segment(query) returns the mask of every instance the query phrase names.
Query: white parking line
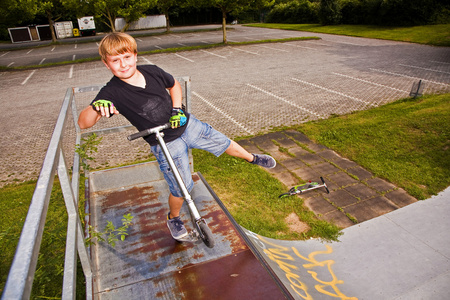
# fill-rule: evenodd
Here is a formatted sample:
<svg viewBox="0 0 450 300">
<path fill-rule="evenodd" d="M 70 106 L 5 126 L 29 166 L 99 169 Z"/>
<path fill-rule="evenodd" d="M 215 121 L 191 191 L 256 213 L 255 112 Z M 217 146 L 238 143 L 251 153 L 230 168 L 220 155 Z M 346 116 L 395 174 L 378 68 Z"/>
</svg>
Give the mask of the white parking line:
<svg viewBox="0 0 450 300">
<path fill-rule="evenodd" d="M 9 63 L 7 67 L 9 67 L 15 63 L 13 62 L 10 63 L 10 65 Z"/>
<path fill-rule="evenodd" d="M 75 61 L 76 55 L 73 55 L 73 59 L 71 60 Z"/>
<path fill-rule="evenodd" d="M 32 50 L 29 50 L 26 54 L 32 53 L 31 52 L 35 49 L 30 49 Z"/>
<path fill-rule="evenodd" d="M 11 52 L 9 51 L 7 52 L 6 52 L 1 55 L 0 56 L 1 57 L 5 56 L 7 54 Z"/>
<path fill-rule="evenodd" d="M 55 49 L 56 47 L 57 46 L 53 46 L 51 50 L 52 53 Z"/>
<path fill-rule="evenodd" d="M 292 80 L 305 84 L 321 89 L 338 95 L 366 104 L 372 106 L 374 106 L 374 104 L 368 102 L 358 98 L 351 96 L 345 94 L 334 90 L 311 83 L 295 78 L 291 78 Z"/>
<path fill-rule="evenodd" d="M 318 117 L 322 117 L 320 115 L 308 109 L 303 107 L 284 98 L 278 96 L 268 91 L 262 89 L 251 84 L 247 84 L 247 86 L 251 87 L 257 90 L 273 97 L 286 103 L 304 111 L 310 114 L 314 115 Z"/>
<path fill-rule="evenodd" d="M 430 60 L 430 62 L 442 64 L 450 64 L 449 62 L 445 62 L 441 61 Z"/>
<path fill-rule="evenodd" d="M 219 108 L 214 105 L 206 99 L 195 92 L 192 92 L 192 94 L 196 96 L 204 102 L 210 106 L 214 109 L 218 111 L 221 116 L 224 116 L 230 120 L 239 127 L 246 131 L 248 134 L 253 135 L 254 133 L 245 127 L 245 126 L 238 122 L 232 117 L 228 114 L 223 111 Z"/>
<path fill-rule="evenodd" d="M 74 49 L 77 49 L 77 44 L 75 42 Z"/>
<path fill-rule="evenodd" d="M 233 50 L 236 50 L 248 53 L 250 54 L 259 55 L 259 53 L 249 51 L 237 48 L 233 48 Z"/>
<path fill-rule="evenodd" d="M 72 65 L 69 71 L 69 77 L 67 78 L 71 79 L 73 76 L 73 72 L 74 66 Z"/>
<path fill-rule="evenodd" d="M 143 42 L 143 40 L 138 38 L 136 38 L 137 41 L 142 42 Z"/>
<path fill-rule="evenodd" d="M 164 48 L 157 45 L 154 46 L 159 49 L 164 49 Z"/>
<path fill-rule="evenodd" d="M 175 55 L 181 58 L 191 62 L 195 62 L 194 61 L 190 59 L 180 55 L 176 53 L 175 54 Z"/>
<path fill-rule="evenodd" d="M 33 75 L 36 71 L 37 70 L 33 70 L 29 75 L 21 84 L 21 85 L 25 85 L 28 81 Z"/>
<path fill-rule="evenodd" d="M 391 89 L 394 90 L 405 93 L 409 93 L 409 91 L 406 91 L 402 90 L 392 87 L 384 85 L 369 81 L 358 78 L 357 78 L 343 74 L 332 72 L 332 74 L 333 74 L 344 77 L 354 80 L 360 81 L 363 82 L 377 86 L 378 86 Z"/>
<path fill-rule="evenodd" d="M 427 68 L 425 68 L 417 66 L 408 65 L 402 64 L 398 64 L 401 66 L 409 67 L 411 68 L 415 68 L 423 70 L 437 72 L 439 73 L 450 74 L 450 72 L 443 71 Z"/>
<path fill-rule="evenodd" d="M 271 47 L 265 46 L 260 45 L 259 47 L 265 48 L 278 51 L 283 52 L 289 52 L 288 50 L 280 49 Z"/>
<path fill-rule="evenodd" d="M 406 75 L 392 72 L 382 70 L 371 68 L 368 69 L 378 72 L 380 72 L 384 73 L 401 77 L 412 78 L 410 79 L 420 80 L 428 82 L 435 84 L 447 86 L 450 86 L 449 84 L 445 83 L 438 82 L 424 79 L 416 77 Z"/>
<path fill-rule="evenodd" d="M 208 54 L 216 56 L 222 58 L 227 59 L 227 57 L 216 54 L 205 50 L 199 50 L 205 53 L 209 53 Z"/>
<path fill-rule="evenodd" d="M 146 58 L 144 57 L 139 57 L 144 60 L 145 60 L 147 64 L 155 65 L 153 64 L 155 63 L 153 63 Z"/>
<path fill-rule="evenodd" d="M 288 43 L 284 43 L 284 45 L 293 46 L 299 48 L 307 49 L 312 50 L 317 50 L 316 48 L 301 46 L 293 44 Z"/>
<path fill-rule="evenodd" d="M 184 47 L 188 45 L 182 43 L 179 43 L 177 44 Z"/>
<path fill-rule="evenodd" d="M 40 62 L 39 65 L 41 65 L 46 59 L 47 58 L 43 58 Z"/>
</svg>

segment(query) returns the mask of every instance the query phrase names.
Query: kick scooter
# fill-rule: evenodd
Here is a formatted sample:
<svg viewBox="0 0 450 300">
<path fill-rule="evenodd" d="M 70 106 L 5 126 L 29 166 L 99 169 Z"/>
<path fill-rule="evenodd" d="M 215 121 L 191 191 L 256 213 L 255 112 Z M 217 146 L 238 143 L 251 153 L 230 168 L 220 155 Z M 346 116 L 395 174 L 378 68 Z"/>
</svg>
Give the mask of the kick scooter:
<svg viewBox="0 0 450 300">
<path fill-rule="evenodd" d="M 201 239 L 207 247 L 212 248 L 214 247 L 215 243 L 212 233 L 205 220 L 201 217 L 195 204 L 183 181 L 163 138 L 164 134 L 162 131 L 171 127 L 170 123 L 165 123 L 167 124 L 147 129 L 131 135 L 127 137 L 129 141 L 152 134 L 155 134 L 159 144 L 167 160 L 179 186 L 182 192 L 189 209 L 190 215 L 195 228 L 190 232 L 186 238 L 178 239 L 178 241 L 194 242 L 195 243 Z"/>
<path fill-rule="evenodd" d="M 294 186 L 289 191 L 289 192 L 281 194 L 278 198 L 281 198 L 305 192 L 311 190 L 323 187 L 326 189 L 327 193 L 329 193 L 329 190 L 323 178 L 324 177 L 320 177 L 322 184 L 320 184 L 317 182 L 313 182 L 309 181 L 307 184 Z"/>
</svg>

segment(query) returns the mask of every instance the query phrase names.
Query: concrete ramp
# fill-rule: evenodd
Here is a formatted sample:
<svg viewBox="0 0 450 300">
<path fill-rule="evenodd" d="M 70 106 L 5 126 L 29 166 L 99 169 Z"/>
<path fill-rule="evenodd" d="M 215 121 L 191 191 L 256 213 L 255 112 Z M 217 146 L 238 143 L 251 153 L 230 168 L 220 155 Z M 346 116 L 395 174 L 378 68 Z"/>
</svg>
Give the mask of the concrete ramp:
<svg viewBox="0 0 450 300">
<path fill-rule="evenodd" d="M 417 202 L 379 217 L 345 229 L 339 242 L 323 243 L 319 240 L 293 241 L 274 240 L 246 231 L 252 242 L 295 299 L 369 299 L 378 300 L 382 299 L 397 300 L 450 300 L 450 292 L 448 286 L 450 279 L 450 187 L 440 194 L 427 200 Z"/>
<path fill-rule="evenodd" d="M 192 195 L 201 214 L 206 220 L 212 231 L 216 242 L 215 247 L 211 249 L 200 243 L 178 243 L 172 239 L 166 225 L 168 189 L 156 162 L 142 164 L 90 173 L 89 189 L 90 223 L 99 231 L 103 230 L 109 220 L 117 227 L 121 226 L 122 216 L 129 213 L 134 216 L 132 227 L 128 229 L 129 236 L 122 242 L 117 242 L 115 248 L 102 241 L 91 246 L 94 274 L 94 299 L 283 299 L 290 298 L 281 283 L 277 281 L 252 252 L 226 214 L 220 207 L 199 175 L 194 173 L 195 185 Z M 187 208 L 184 204 L 181 216 L 189 231 L 192 227 Z"/>
</svg>

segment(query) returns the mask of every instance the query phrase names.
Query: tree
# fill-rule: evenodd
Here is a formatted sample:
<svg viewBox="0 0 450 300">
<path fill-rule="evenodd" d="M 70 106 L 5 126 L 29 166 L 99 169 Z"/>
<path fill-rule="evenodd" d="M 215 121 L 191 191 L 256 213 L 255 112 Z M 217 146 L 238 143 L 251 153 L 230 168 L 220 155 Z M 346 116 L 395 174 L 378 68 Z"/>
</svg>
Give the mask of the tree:
<svg viewBox="0 0 450 300">
<path fill-rule="evenodd" d="M 61 18 L 62 15 L 64 11 L 63 8 L 62 3 L 58 0 L 40 0 L 42 1 L 37 1 L 38 3 L 38 14 L 42 14 L 43 15 L 47 18 L 49 25 L 52 38 L 52 42 L 56 42 L 57 39 L 56 36 L 54 28 L 54 21 L 56 21 Z"/>
<path fill-rule="evenodd" d="M 157 0 L 157 7 L 161 13 L 162 12 L 165 16 L 166 22 L 166 28 L 167 32 L 170 32 L 170 26 L 169 11 L 173 6 L 177 5 L 177 0 Z"/>
<path fill-rule="evenodd" d="M 11 27 L 15 27 L 31 21 L 34 19 L 37 13 L 37 5 L 36 1 L 32 0 L 0 0 L 0 15 L 2 16 L 0 19 L 0 37 L 3 39 L 7 39 L 8 35 L 7 29 Z"/>
<path fill-rule="evenodd" d="M 232 13 L 236 14 L 250 8 L 254 5 L 260 7 L 262 3 L 271 3 L 273 0 L 185 0 L 190 6 L 198 8 L 205 7 L 214 7 L 219 8 L 222 14 L 222 23 L 223 39 L 223 43 L 226 44 L 227 42 L 226 24 L 227 14 Z"/>
<path fill-rule="evenodd" d="M 160 1 L 154 0 L 126 0 L 124 6 L 119 9 L 118 14 L 119 16 L 124 18 L 126 23 L 125 27 L 121 31 L 123 32 L 127 30 L 131 22 L 136 21 L 145 16 L 144 12 L 155 6 Z"/>
<path fill-rule="evenodd" d="M 85 1 L 87 6 L 91 6 L 94 12 L 95 12 L 95 16 L 101 18 L 104 24 L 106 25 L 114 32 L 116 31 L 115 24 L 115 19 L 122 16 L 125 20 L 126 24 L 123 30 L 126 30 L 131 22 L 136 21 L 140 18 L 144 16 L 144 12 L 149 9 L 156 4 L 156 0 L 92 0 L 90 1 Z"/>
</svg>

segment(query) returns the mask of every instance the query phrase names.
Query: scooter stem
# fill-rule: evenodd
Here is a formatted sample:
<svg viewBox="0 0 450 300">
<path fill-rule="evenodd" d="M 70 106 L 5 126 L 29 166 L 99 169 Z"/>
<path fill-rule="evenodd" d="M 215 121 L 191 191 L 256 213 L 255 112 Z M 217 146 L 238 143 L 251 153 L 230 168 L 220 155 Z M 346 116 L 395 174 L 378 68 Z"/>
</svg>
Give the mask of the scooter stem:
<svg viewBox="0 0 450 300">
<path fill-rule="evenodd" d="M 162 149 L 168 163 L 182 192 L 190 210 L 193 216 L 196 221 L 202 218 L 201 217 L 195 205 L 193 200 L 188 191 L 176 166 L 163 138 L 165 133 L 156 130 L 155 134 L 158 141 Z"/>
</svg>

